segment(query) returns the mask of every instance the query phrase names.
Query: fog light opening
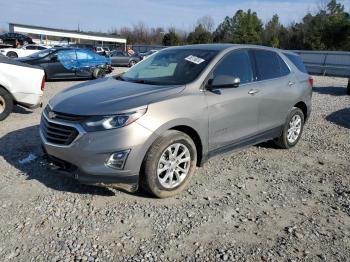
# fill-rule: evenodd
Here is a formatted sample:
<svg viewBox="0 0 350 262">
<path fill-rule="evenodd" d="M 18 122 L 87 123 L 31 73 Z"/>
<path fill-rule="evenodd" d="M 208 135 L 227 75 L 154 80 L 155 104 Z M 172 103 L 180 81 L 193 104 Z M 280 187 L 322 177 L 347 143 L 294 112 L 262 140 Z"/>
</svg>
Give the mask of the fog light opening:
<svg viewBox="0 0 350 262">
<path fill-rule="evenodd" d="M 106 163 L 106 167 L 107 166 L 111 168 L 120 170 L 124 168 L 125 163 L 129 154 L 130 150 L 124 150 L 126 151 L 121 151 L 111 154 Z"/>
</svg>

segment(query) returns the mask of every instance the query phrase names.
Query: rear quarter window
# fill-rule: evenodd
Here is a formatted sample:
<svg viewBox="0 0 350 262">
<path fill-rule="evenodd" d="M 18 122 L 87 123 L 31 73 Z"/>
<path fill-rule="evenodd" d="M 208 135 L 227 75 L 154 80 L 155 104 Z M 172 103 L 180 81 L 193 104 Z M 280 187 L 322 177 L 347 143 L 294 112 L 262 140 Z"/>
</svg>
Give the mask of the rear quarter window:
<svg viewBox="0 0 350 262">
<path fill-rule="evenodd" d="M 282 53 L 298 68 L 298 70 L 304 73 L 307 73 L 307 71 L 303 62 L 300 56 L 295 54 L 286 53 Z"/>
</svg>

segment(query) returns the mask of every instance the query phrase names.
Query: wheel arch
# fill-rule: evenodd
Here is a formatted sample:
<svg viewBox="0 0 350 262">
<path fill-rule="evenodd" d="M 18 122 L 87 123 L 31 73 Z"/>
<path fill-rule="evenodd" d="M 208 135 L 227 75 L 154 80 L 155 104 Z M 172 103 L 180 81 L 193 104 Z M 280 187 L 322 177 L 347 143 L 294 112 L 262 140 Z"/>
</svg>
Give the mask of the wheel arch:
<svg viewBox="0 0 350 262">
<path fill-rule="evenodd" d="M 194 143 L 196 147 L 197 153 L 197 166 L 201 166 L 202 165 L 203 155 L 203 145 L 200 136 L 196 130 L 189 126 L 185 125 L 179 125 L 171 128 L 168 130 L 175 130 L 184 133 L 190 137 Z"/>
<path fill-rule="evenodd" d="M 306 120 L 308 116 L 308 109 L 306 104 L 302 101 L 299 102 L 294 105 L 294 107 L 298 108 L 302 111 L 304 116 L 304 120 Z"/>
</svg>

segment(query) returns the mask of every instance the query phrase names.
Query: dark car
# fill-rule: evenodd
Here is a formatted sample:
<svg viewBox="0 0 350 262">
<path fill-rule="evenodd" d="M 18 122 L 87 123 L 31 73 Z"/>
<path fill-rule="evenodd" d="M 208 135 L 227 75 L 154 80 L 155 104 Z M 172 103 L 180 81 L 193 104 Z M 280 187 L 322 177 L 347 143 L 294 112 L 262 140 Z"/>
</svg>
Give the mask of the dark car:
<svg viewBox="0 0 350 262">
<path fill-rule="evenodd" d="M 140 61 L 141 61 L 141 57 L 136 54 L 132 56 L 130 56 L 126 53 L 128 52 L 120 51 L 115 51 L 110 54 L 111 62 L 113 66 L 127 66 L 131 67 Z"/>
<path fill-rule="evenodd" d="M 46 79 L 64 79 L 87 78 L 99 78 L 112 71 L 110 59 L 99 55 L 92 51 L 84 49 L 70 48 L 53 48 L 41 51 L 27 57 L 17 59 L 22 62 L 42 67 L 45 71 Z"/>
<path fill-rule="evenodd" d="M 7 44 L 11 46 L 11 47 L 15 47 L 16 45 L 16 41 L 20 43 L 22 45 L 30 44 L 34 44 L 34 43 L 31 38 L 25 35 L 17 33 L 12 33 L 8 32 L 10 33 L 5 33 L 0 35 L 0 39 L 1 39 L 3 44 Z"/>
</svg>

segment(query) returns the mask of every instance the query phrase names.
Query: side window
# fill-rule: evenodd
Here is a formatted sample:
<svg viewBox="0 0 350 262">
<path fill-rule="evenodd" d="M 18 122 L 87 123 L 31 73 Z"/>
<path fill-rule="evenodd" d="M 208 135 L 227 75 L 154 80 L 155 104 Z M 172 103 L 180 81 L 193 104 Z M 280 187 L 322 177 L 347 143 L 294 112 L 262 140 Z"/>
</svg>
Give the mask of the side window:
<svg viewBox="0 0 350 262">
<path fill-rule="evenodd" d="M 264 50 L 254 50 L 256 64 L 257 72 L 257 76 L 258 80 L 264 80 L 276 78 L 286 75 L 289 73 L 289 69 L 285 63 L 277 53 L 272 51 Z"/>
<path fill-rule="evenodd" d="M 303 62 L 300 56 L 298 55 L 296 55 L 288 53 L 284 53 L 285 56 L 298 68 L 301 72 L 306 73 L 307 73 L 307 71 Z"/>
<path fill-rule="evenodd" d="M 37 50 L 36 46 L 26 46 L 25 49 L 28 50 Z"/>
<path fill-rule="evenodd" d="M 45 50 L 46 48 L 41 46 L 37 46 L 36 49 L 39 50 Z"/>
<path fill-rule="evenodd" d="M 62 62 L 73 61 L 71 60 L 76 60 L 76 55 L 74 50 L 62 50 L 64 51 L 60 51 L 57 53 L 58 61 Z"/>
<path fill-rule="evenodd" d="M 285 76 L 289 74 L 290 73 L 290 69 L 289 68 L 284 61 L 280 56 L 281 55 L 277 55 L 279 61 L 280 69 L 281 76 Z"/>
<path fill-rule="evenodd" d="M 219 75 L 223 75 L 241 78 L 240 79 L 241 84 L 247 83 L 253 81 L 253 75 L 251 62 L 250 57 L 247 50 L 238 50 L 240 51 L 235 51 L 227 55 L 222 59 L 214 70 L 213 75 L 215 77 Z"/>
<path fill-rule="evenodd" d="M 78 50 L 76 51 L 77 57 L 77 59 L 80 60 L 91 60 L 95 58 L 87 51 L 79 50 Z"/>
</svg>

